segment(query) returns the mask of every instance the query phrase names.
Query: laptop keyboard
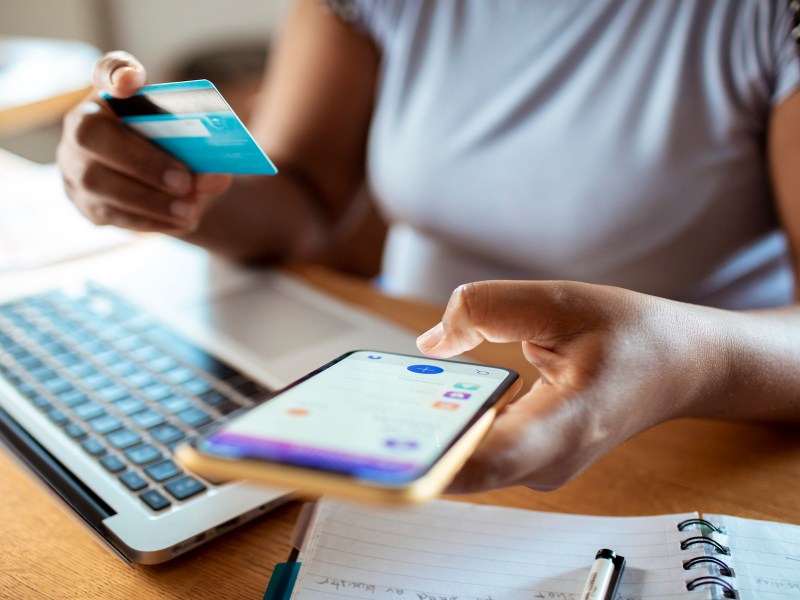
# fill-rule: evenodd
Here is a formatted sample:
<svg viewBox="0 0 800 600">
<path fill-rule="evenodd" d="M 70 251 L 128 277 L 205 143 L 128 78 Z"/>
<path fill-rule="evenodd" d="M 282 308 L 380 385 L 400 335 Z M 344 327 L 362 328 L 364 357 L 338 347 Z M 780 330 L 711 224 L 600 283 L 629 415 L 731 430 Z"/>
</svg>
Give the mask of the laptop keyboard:
<svg viewBox="0 0 800 600">
<path fill-rule="evenodd" d="M 74 292 L 53 291 L 0 305 L 0 374 L 90 457 L 117 479 L 119 485 L 139 498 L 150 510 L 157 512 L 204 494 L 213 484 L 179 467 L 170 457 L 177 444 L 211 421 L 265 397 L 270 391 L 240 371 L 206 352 L 105 288 L 90 282 Z"/>
</svg>

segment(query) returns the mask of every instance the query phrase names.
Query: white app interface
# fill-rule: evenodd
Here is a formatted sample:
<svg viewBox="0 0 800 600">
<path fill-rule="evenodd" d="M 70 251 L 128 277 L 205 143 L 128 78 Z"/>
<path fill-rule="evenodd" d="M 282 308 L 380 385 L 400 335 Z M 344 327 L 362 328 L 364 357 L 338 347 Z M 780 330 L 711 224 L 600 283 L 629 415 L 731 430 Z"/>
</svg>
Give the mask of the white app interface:
<svg viewBox="0 0 800 600">
<path fill-rule="evenodd" d="M 388 473 L 416 470 L 432 463 L 482 406 L 509 373 L 503 369 L 376 352 L 361 351 L 352 354 L 325 370 L 234 420 L 210 438 L 215 447 L 224 452 L 290 460 L 313 466 Z"/>
</svg>

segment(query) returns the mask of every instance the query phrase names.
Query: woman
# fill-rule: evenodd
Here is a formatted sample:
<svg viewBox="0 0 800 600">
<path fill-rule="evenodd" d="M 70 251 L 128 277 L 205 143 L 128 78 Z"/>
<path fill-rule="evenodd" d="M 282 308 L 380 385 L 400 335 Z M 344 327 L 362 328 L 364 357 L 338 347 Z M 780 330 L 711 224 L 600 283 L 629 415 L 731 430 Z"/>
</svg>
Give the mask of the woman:
<svg viewBox="0 0 800 600">
<path fill-rule="evenodd" d="M 794 305 L 800 250 L 800 60 L 791 32 L 793 15 L 782 1 L 654 2 L 607 0 L 596 2 L 431 2 L 395 0 L 336 3 L 337 16 L 316 0 L 296 0 L 280 37 L 253 132 L 282 173 L 271 179 L 195 174 L 118 123 L 95 97 L 68 115 L 58 157 L 68 191 L 79 208 L 96 223 L 169 233 L 238 259 L 312 259 L 325 253 L 365 179 L 390 225 L 381 278 L 388 292 L 442 300 L 455 288 L 441 324 L 419 338 L 420 350 L 438 356 L 456 355 L 483 341 L 521 341 L 524 354 L 543 375 L 530 392 L 504 412 L 453 488 L 466 491 L 520 483 L 547 490 L 566 482 L 616 444 L 657 423 L 685 416 L 783 421 L 800 421 L 800 310 Z M 133 94 L 145 81 L 145 70 L 130 54 L 110 53 L 96 65 L 95 86 L 121 97 Z"/>
</svg>

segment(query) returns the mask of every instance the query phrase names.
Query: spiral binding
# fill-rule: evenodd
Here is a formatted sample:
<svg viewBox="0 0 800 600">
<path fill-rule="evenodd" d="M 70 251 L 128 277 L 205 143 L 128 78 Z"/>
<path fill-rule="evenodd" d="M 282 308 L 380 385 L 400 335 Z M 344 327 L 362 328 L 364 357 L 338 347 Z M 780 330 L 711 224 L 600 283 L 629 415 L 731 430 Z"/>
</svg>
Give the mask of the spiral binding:
<svg viewBox="0 0 800 600">
<path fill-rule="evenodd" d="M 723 533 L 722 530 L 712 523 L 704 519 L 696 518 L 690 518 L 692 519 L 687 519 L 681 522 L 677 525 L 679 531 L 685 530 L 687 526 L 694 525 L 700 525 L 705 527 L 711 530 L 716 532 Z"/>
<path fill-rule="evenodd" d="M 705 575 L 686 581 L 686 590 L 691 591 L 702 586 L 717 586 L 725 598 L 739 599 L 738 592 L 731 583 L 720 577 L 712 575 Z M 721 559 L 714 556 L 698 556 L 683 562 L 684 571 L 703 563 L 709 563 L 717 566 L 720 575 L 728 577 L 736 577 L 732 568 Z M 703 535 L 689 537 L 681 541 L 680 548 L 684 550 L 700 544 L 711 546 L 720 554 L 731 555 L 730 548 L 711 538 Z M 713 532 L 721 533 L 723 531 L 708 520 L 694 518 L 685 520 L 677 524 L 677 530 L 682 531 L 692 525 L 698 525 L 706 528 Z"/>
</svg>

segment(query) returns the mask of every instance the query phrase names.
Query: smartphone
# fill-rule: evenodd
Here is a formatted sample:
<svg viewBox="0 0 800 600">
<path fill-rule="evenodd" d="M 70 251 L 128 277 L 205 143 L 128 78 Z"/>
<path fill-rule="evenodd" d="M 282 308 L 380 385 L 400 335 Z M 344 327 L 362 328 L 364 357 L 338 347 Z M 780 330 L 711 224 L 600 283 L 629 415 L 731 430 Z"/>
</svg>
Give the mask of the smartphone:
<svg viewBox="0 0 800 600">
<path fill-rule="evenodd" d="M 390 504 L 411 504 L 433 498 L 444 490 L 485 434 L 499 410 L 517 394 L 523 382 L 516 371 L 498 367 L 378 351 L 360 350 L 346 353 L 295 382 L 255 406 L 232 414 L 176 450 L 176 459 L 194 472 L 218 479 L 243 479 L 295 489 L 302 495 L 326 494 L 349 499 Z"/>
</svg>

